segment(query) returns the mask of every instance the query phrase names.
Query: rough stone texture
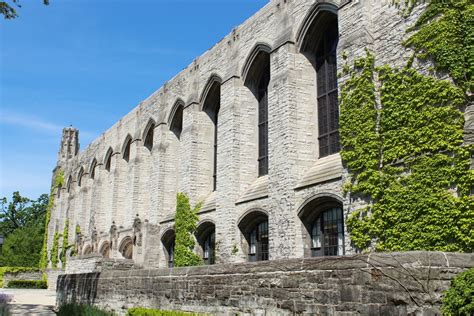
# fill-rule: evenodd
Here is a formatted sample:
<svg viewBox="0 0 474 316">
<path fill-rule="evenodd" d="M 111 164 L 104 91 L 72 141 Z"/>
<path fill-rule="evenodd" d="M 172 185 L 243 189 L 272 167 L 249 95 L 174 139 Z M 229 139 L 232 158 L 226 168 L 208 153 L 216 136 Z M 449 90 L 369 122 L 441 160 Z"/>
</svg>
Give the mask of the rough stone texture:
<svg viewBox="0 0 474 316">
<path fill-rule="evenodd" d="M 161 241 L 164 234 L 173 227 L 177 191 L 187 193 L 193 205 L 199 201 L 205 201 L 205 212 L 199 215 L 201 224 L 205 220 L 216 224 L 216 263 L 246 262 L 248 245 L 238 226 L 240 220 L 250 211 L 258 209 L 269 214 L 269 259 L 300 258 L 308 255 L 309 234 L 297 213 L 311 200 L 329 198 L 342 206 L 345 220 L 352 211 L 364 206 L 366 201 L 343 196 L 342 185 L 348 177 L 338 153 L 319 160 L 315 67 L 301 51 L 305 35 L 303 26 L 311 23 L 311 15 L 323 5 L 339 6 L 337 13 L 340 38 L 337 50 L 338 69 L 365 55 L 368 48 L 377 56 L 377 65 L 404 66 L 412 52 L 401 45 L 407 28 L 414 23 L 424 7 L 419 5 L 408 18 L 403 17 L 390 0 L 339 1 L 335 0 L 273 0 L 150 96 L 82 151 L 78 152 L 78 131 L 70 127 L 64 130 L 56 171 L 64 169 L 66 184 L 58 192 L 48 229 L 48 250 L 50 252 L 55 231 L 62 233 L 66 218 L 69 218 L 69 244 L 76 241 L 75 226 L 80 225 L 81 235 L 80 256 L 89 248 L 97 254 L 105 243 L 113 241 L 109 256 L 116 259 L 121 258 L 120 247 L 128 240 L 141 236 L 141 242 L 133 244 L 133 261 L 145 268 L 166 267 L 166 251 Z M 263 47 L 269 51 L 271 77 L 268 89 L 269 173 L 264 177 L 258 177 L 257 99 L 245 84 L 246 67 L 252 67 L 252 56 Z M 202 109 L 211 78 L 220 82 L 220 108 L 218 121 L 217 172 L 217 190 L 212 192 L 213 143 L 212 122 Z M 170 128 L 174 112 L 183 105 L 183 127 L 179 140 Z M 471 141 L 474 116 L 470 107 L 466 114 L 466 143 Z M 150 127 L 154 125 L 154 144 L 151 151 L 144 147 L 145 136 Z M 348 230 L 344 229 L 344 254 L 354 254 Z M 137 213 L 142 223 L 141 231 L 137 233 L 131 228 Z M 129 162 L 123 159 L 125 144 L 131 140 Z M 429 63 L 414 62 L 421 72 L 429 69 Z M 110 233 L 113 221 L 118 229 L 114 238 Z M 104 168 L 110 156 L 110 171 Z M 348 79 L 340 76 L 339 85 Z"/>
<path fill-rule="evenodd" d="M 474 265 L 474 254 L 430 252 L 409 252 L 405 253 L 377 253 L 339 257 L 275 260 L 266 262 L 229 264 L 186 268 L 123 271 L 113 270 L 94 273 L 61 275 L 58 281 L 58 303 L 71 302 L 85 302 L 113 309 L 122 315 L 129 306 L 143 306 L 164 309 L 173 309 L 204 312 L 226 315 L 291 315 L 295 314 L 342 315 L 438 315 L 442 292 L 448 288 L 451 280 L 456 274 Z"/>
<path fill-rule="evenodd" d="M 39 271 L 37 272 L 16 272 L 14 273 L 10 272 L 4 273 L 3 278 L 3 287 L 8 287 L 8 283 L 13 280 L 41 280 L 43 279 L 42 274 L 43 273 Z"/>
<path fill-rule="evenodd" d="M 59 275 L 63 273 L 63 271 L 59 269 L 47 269 L 46 272 L 47 276 L 48 290 L 51 290 L 56 291 L 57 280 Z"/>
</svg>

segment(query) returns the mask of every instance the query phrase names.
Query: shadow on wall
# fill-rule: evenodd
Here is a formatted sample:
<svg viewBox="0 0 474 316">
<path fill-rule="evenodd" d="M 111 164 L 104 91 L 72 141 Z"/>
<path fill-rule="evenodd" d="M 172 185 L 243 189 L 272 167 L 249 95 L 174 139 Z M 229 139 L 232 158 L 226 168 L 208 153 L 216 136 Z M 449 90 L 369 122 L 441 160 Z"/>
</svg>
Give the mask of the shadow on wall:
<svg viewBox="0 0 474 316">
<path fill-rule="evenodd" d="M 69 303 L 94 304 L 97 293 L 97 288 L 100 272 L 92 272 L 94 273 L 80 274 L 67 274 L 58 276 L 57 283 L 57 288 L 62 289 L 62 291 L 57 291 L 57 304 L 58 306 Z"/>
</svg>

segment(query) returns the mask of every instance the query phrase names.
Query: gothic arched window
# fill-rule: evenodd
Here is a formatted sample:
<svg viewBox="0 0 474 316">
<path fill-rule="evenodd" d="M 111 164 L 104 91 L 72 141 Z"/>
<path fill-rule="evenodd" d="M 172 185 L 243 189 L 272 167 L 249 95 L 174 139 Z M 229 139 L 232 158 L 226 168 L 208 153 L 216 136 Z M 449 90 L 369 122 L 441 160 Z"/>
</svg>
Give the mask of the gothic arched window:
<svg viewBox="0 0 474 316">
<path fill-rule="evenodd" d="M 110 173 L 111 167 L 111 162 L 112 154 L 113 152 L 111 148 L 109 148 L 106 155 L 105 162 L 105 170 L 109 171 Z"/>
<path fill-rule="evenodd" d="M 167 260 L 167 264 L 170 268 L 174 267 L 174 257 L 175 237 L 175 233 L 173 229 L 168 229 L 163 235 L 161 239 L 162 244 L 164 248 L 165 254 Z"/>
<path fill-rule="evenodd" d="M 200 224 L 196 231 L 196 238 L 202 250 L 202 258 L 205 264 L 215 264 L 215 224 L 209 222 L 205 222 Z"/>
<path fill-rule="evenodd" d="M 84 171 L 84 170 L 81 166 L 81 168 L 78 173 L 77 179 L 78 187 L 81 187 L 82 183 L 82 179 Z"/>
<path fill-rule="evenodd" d="M 154 131 L 155 125 L 154 123 L 150 123 L 148 127 L 144 141 L 144 145 L 148 150 L 152 151 L 153 147 L 154 137 Z"/>
<path fill-rule="evenodd" d="M 215 191 L 217 187 L 217 161 L 218 121 L 218 116 L 220 108 L 220 79 L 215 79 L 207 92 L 203 107 L 204 112 L 208 115 L 212 122 L 214 131 L 213 132 L 213 191 Z"/>
<path fill-rule="evenodd" d="M 90 171 L 90 178 L 93 179 L 95 178 L 95 171 L 97 164 L 97 162 L 95 158 L 94 158 L 91 164 Z"/>
<path fill-rule="evenodd" d="M 130 149 L 132 140 L 130 136 L 128 136 L 125 142 L 123 152 L 123 159 L 127 162 L 129 162 L 130 156 Z"/>
<path fill-rule="evenodd" d="M 172 118 L 170 122 L 170 130 L 175 134 L 178 139 L 180 139 L 181 134 L 183 126 L 183 119 L 184 103 L 179 100 L 178 100 L 173 107 L 172 111 Z"/>
</svg>

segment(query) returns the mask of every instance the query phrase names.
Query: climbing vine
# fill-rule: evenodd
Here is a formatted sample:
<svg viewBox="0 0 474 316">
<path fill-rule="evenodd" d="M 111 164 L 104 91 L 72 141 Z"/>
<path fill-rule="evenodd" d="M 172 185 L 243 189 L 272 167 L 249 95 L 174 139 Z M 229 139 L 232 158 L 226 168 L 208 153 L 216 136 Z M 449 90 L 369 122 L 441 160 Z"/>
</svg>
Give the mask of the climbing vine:
<svg viewBox="0 0 474 316">
<path fill-rule="evenodd" d="M 67 249 L 69 248 L 68 241 L 69 219 L 66 219 L 65 224 L 63 231 L 62 238 L 63 236 L 63 241 L 62 245 L 61 256 L 62 268 L 65 269 L 66 265 L 66 259 Z"/>
<path fill-rule="evenodd" d="M 201 203 L 198 203 L 192 210 L 190 204 L 189 199 L 184 193 L 177 193 L 177 203 L 175 219 L 175 229 L 176 235 L 175 240 L 174 263 L 175 267 L 189 266 L 193 266 L 202 264 L 202 259 L 193 251 L 195 244 L 194 236 L 197 226 L 198 218 L 197 213 L 201 207 Z"/>
<path fill-rule="evenodd" d="M 55 192 L 57 188 L 64 185 L 64 174 L 62 170 L 59 170 L 54 178 L 51 188 L 50 192 L 49 199 L 46 211 L 45 226 L 45 230 L 40 262 L 40 269 L 45 270 L 47 266 L 48 262 L 48 253 L 47 249 L 48 239 L 48 228 L 50 220 L 52 210 L 54 206 L 55 196 Z"/>
<path fill-rule="evenodd" d="M 469 170 L 472 146 L 463 146 L 463 111 L 472 86 L 473 56 L 473 19 L 474 5 L 465 0 L 431 0 L 410 32 L 414 31 L 404 43 L 417 51 L 416 57 L 423 59 L 432 58 L 437 70 L 445 70 L 452 77 L 453 83 L 418 73 L 412 66 L 412 58 L 404 69 L 394 69 L 388 66 L 374 67 L 375 57 L 368 51 L 366 57 L 355 61 L 353 67 L 345 66 L 344 71 L 349 78 L 341 88 L 341 103 L 340 132 L 342 148 L 341 155 L 349 170 L 350 178 L 343 188 L 355 198 L 359 197 L 368 201 L 367 206 L 352 213 L 347 222 L 352 242 L 358 249 L 365 249 L 371 246 L 380 251 L 414 250 L 472 251 L 474 247 L 474 197 L 469 194 L 474 184 L 474 172 Z M 405 0 L 409 12 L 419 0 Z"/>
<path fill-rule="evenodd" d="M 50 260 L 51 260 L 52 266 L 53 269 L 57 268 L 58 260 L 59 242 L 59 233 L 56 231 L 53 238 L 53 244 L 52 244 Z"/>
</svg>

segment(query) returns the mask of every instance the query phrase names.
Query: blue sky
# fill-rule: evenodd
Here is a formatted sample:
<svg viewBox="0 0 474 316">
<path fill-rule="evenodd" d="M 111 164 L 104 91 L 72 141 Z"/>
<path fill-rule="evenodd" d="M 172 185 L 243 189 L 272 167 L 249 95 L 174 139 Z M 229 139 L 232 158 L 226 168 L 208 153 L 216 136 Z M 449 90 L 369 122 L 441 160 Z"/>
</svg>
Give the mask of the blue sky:
<svg viewBox="0 0 474 316">
<path fill-rule="evenodd" d="M 10 199 L 13 191 L 19 191 L 23 195 L 33 199 L 49 191 L 52 170 L 55 166 L 62 128 L 71 125 L 80 129 L 80 141 L 82 149 L 154 91 L 208 49 L 266 4 L 269 0 L 168 0 L 50 0 L 50 6 L 41 5 L 42 0 L 22 0 L 22 7 L 17 10 L 20 16 L 14 20 L 0 20 L 0 195 Z"/>
</svg>

